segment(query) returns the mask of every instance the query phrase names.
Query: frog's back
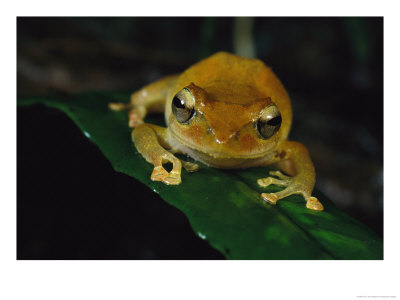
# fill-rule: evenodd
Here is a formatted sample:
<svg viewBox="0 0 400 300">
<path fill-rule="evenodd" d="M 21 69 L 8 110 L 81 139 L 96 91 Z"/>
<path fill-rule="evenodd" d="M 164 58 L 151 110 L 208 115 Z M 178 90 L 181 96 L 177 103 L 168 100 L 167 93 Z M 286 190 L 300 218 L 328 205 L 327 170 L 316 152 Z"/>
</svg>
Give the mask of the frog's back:
<svg viewBox="0 0 400 300">
<path fill-rule="evenodd" d="M 241 104 L 254 100 L 254 97 L 271 97 L 272 101 L 276 103 L 289 101 L 289 98 L 283 86 L 272 70 L 261 61 L 257 59 L 251 59 L 242 57 L 225 52 L 219 52 L 192 66 L 182 73 L 178 81 L 178 85 L 186 86 L 192 82 L 201 87 L 211 94 L 217 91 L 223 91 L 228 95 L 234 96 L 216 100 Z"/>
<path fill-rule="evenodd" d="M 282 118 L 286 120 L 288 127 L 285 131 L 284 136 L 288 135 L 292 117 L 290 101 L 288 94 L 280 81 L 270 68 L 264 64 L 261 60 L 245 58 L 225 52 L 219 52 L 195 64 L 182 73 L 179 77 L 174 87 L 171 91 L 169 98 L 171 99 L 179 90 L 193 82 L 196 85 L 202 88 L 210 95 L 213 100 L 244 105 L 248 104 L 259 98 L 271 98 L 271 101 L 276 104 L 281 113 Z"/>
</svg>

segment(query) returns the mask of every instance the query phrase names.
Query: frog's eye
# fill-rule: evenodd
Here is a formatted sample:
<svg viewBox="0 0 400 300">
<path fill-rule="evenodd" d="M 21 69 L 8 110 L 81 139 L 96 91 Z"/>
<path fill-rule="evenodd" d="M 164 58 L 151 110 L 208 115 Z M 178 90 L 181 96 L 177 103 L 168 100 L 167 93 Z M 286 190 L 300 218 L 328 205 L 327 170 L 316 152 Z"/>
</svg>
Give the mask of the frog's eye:
<svg viewBox="0 0 400 300">
<path fill-rule="evenodd" d="M 179 123 L 183 124 L 188 123 L 188 122 L 194 115 L 195 110 L 194 109 L 194 97 L 186 87 L 179 92 L 175 95 L 172 101 L 172 111 L 175 117 Z"/>
<path fill-rule="evenodd" d="M 274 135 L 279 129 L 281 125 L 282 120 L 281 115 L 278 109 L 275 105 L 270 105 L 262 111 L 261 115 L 257 123 L 257 128 L 260 134 L 263 138 L 267 139 Z"/>
</svg>

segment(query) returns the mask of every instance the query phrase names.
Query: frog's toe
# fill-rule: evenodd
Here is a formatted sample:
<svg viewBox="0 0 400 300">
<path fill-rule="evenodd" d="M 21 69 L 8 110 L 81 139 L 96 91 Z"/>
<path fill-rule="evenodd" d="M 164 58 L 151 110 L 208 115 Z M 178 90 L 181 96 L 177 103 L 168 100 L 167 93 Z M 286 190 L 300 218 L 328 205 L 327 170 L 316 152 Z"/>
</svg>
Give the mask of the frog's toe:
<svg viewBox="0 0 400 300">
<path fill-rule="evenodd" d="M 288 179 L 283 180 L 270 177 L 266 177 L 268 178 L 262 178 L 257 180 L 258 185 L 261 187 L 267 187 L 272 184 L 274 184 L 280 186 L 288 186 L 290 182 L 290 180 Z"/>
<path fill-rule="evenodd" d="M 130 128 L 135 128 L 142 124 L 144 124 L 144 123 L 143 119 L 139 116 L 135 114 L 130 114 L 129 117 L 129 122 L 128 124 Z"/>
<path fill-rule="evenodd" d="M 321 202 L 315 197 L 312 196 L 307 200 L 306 207 L 309 209 L 320 211 L 323 211 L 324 209 L 324 208 Z"/>
<path fill-rule="evenodd" d="M 171 171 L 165 178 L 163 178 L 162 182 L 169 185 L 179 185 L 181 182 L 181 175 L 180 173 Z"/>
<path fill-rule="evenodd" d="M 199 169 L 199 165 L 195 163 L 183 161 L 181 161 L 182 165 L 185 169 L 186 171 L 190 172 L 194 172 L 198 170 Z"/>
<path fill-rule="evenodd" d="M 128 126 L 131 128 L 135 128 L 144 123 L 143 120 L 139 120 L 131 119 L 130 118 Z"/>
<path fill-rule="evenodd" d="M 275 205 L 279 199 L 277 195 L 274 193 L 262 193 L 261 195 L 264 200 L 271 204 Z"/>
<path fill-rule="evenodd" d="M 130 104 L 132 103 L 127 103 L 113 102 L 109 102 L 108 105 L 109 109 L 116 111 L 120 111 L 128 109 L 130 109 L 132 105 Z"/>
<path fill-rule="evenodd" d="M 284 175 L 283 173 L 277 170 L 278 171 L 270 171 L 269 174 L 273 176 L 275 176 L 283 180 L 290 180 L 292 177 Z"/>
<path fill-rule="evenodd" d="M 257 180 L 258 185 L 262 187 L 266 187 L 270 185 L 271 184 L 272 184 L 271 178 L 269 177 L 267 178 L 261 178 Z"/>
<path fill-rule="evenodd" d="M 151 180 L 154 181 L 162 181 L 170 174 L 161 166 L 157 166 L 156 168 L 155 166 L 151 175 Z"/>
<path fill-rule="evenodd" d="M 140 107 L 138 107 L 131 109 L 129 112 L 129 123 L 128 123 L 130 128 L 135 128 L 144 123 L 143 117 L 145 114 L 144 108 Z"/>
<path fill-rule="evenodd" d="M 160 181 L 166 184 L 171 185 L 177 185 L 181 183 L 181 174 L 172 170 L 169 174 L 163 167 L 159 166 L 161 167 L 155 167 L 151 175 L 151 180 L 154 181 Z"/>
<path fill-rule="evenodd" d="M 301 194 L 306 201 L 306 208 L 313 210 L 320 211 L 325 210 L 323 206 L 316 197 L 311 197 L 311 191 L 308 185 L 304 183 L 304 180 L 300 178 L 287 176 L 283 174 L 279 171 L 272 171 L 268 173 L 279 178 L 279 179 L 271 177 L 264 178 L 258 179 L 257 184 L 262 187 L 266 187 L 272 184 L 285 187 L 285 189 L 275 193 L 262 193 L 261 195 L 263 199 L 267 202 L 271 204 L 276 204 L 278 200 L 289 196 L 293 194 Z"/>
</svg>

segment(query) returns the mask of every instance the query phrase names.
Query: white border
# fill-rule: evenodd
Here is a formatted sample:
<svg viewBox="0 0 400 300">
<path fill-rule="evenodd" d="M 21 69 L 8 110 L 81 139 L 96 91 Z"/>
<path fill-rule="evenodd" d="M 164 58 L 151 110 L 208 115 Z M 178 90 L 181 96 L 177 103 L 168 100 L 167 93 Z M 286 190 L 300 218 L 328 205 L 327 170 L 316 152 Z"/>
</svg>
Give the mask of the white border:
<svg viewBox="0 0 400 300">
<path fill-rule="evenodd" d="M 399 185 L 397 181 L 399 125 L 397 121 L 399 109 L 398 82 L 399 65 L 398 10 L 394 2 L 374 1 L 242 1 L 235 5 L 231 2 L 203 1 L 97 1 L 88 2 L 75 0 L 62 2 L 49 1 L 17 1 L 2 8 L 1 29 L 2 50 L 0 56 L 2 92 L 1 137 L 2 147 L 1 153 L 0 228 L 1 232 L 0 299 L 203 299 L 355 299 L 359 296 L 400 296 L 398 285 L 398 257 L 399 253 L 398 232 L 399 197 L 396 189 Z M 349 16 L 384 16 L 385 36 L 385 160 L 384 193 L 385 213 L 385 261 L 205 261 L 16 261 L 15 233 L 16 161 L 15 99 L 16 95 L 16 16 L 27 16 L 31 15 L 64 15 L 68 16 L 105 15 L 184 15 L 193 16 L 212 15 L 216 16 L 229 15 L 330 16 L 344 15 Z"/>
</svg>

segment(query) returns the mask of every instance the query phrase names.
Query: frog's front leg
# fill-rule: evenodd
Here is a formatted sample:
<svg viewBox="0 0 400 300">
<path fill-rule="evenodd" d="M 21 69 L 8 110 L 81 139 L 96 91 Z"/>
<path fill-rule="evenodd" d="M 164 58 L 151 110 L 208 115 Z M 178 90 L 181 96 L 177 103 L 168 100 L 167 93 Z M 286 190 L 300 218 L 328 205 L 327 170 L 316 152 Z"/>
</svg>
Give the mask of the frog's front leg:
<svg viewBox="0 0 400 300">
<path fill-rule="evenodd" d="M 136 148 L 146 161 L 153 164 L 154 168 L 151 176 L 151 180 L 156 181 L 161 181 L 167 184 L 176 185 L 181 183 L 181 169 L 182 165 L 180 160 L 161 146 L 160 142 L 166 144 L 165 136 L 166 132 L 166 128 L 161 127 L 149 124 L 141 124 L 132 131 L 132 139 Z M 164 169 L 163 164 L 169 162 L 173 164 L 172 171 L 168 172 Z"/>
<path fill-rule="evenodd" d="M 182 165 L 187 171 L 192 172 L 198 170 L 198 165 L 193 163 L 182 161 L 177 158 L 170 152 L 163 147 L 171 148 L 167 138 L 167 132 L 166 128 L 155 125 L 145 123 L 135 128 L 132 132 L 132 139 L 137 149 L 146 161 L 153 164 L 154 168 L 151 176 L 151 180 L 156 181 L 160 181 L 169 185 L 177 185 L 181 183 L 181 171 Z M 171 172 L 168 172 L 162 165 L 169 162 L 173 165 Z M 178 151 L 170 150 L 176 152 Z"/>
<path fill-rule="evenodd" d="M 311 196 L 311 194 L 315 184 L 315 170 L 306 147 L 300 143 L 288 141 L 284 141 L 279 148 L 278 152 L 282 160 L 277 163 L 278 168 L 294 175 L 293 177 L 284 175 L 279 171 L 271 171 L 270 174 L 279 178 L 277 179 L 272 177 L 262 178 L 257 181 L 261 187 L 266 187 L 272 184 L 287 187 L 283 190 L 275 193 L 262 193 L 261 195 L 265 201 L 267 201 L 272 204 L 276 204 L 277 201 L 292 194 L 302 194 L 306 202 L 306 207 L 315 210 L 323 211 L 323 206 L 316 197 Z"/>
</svg>

